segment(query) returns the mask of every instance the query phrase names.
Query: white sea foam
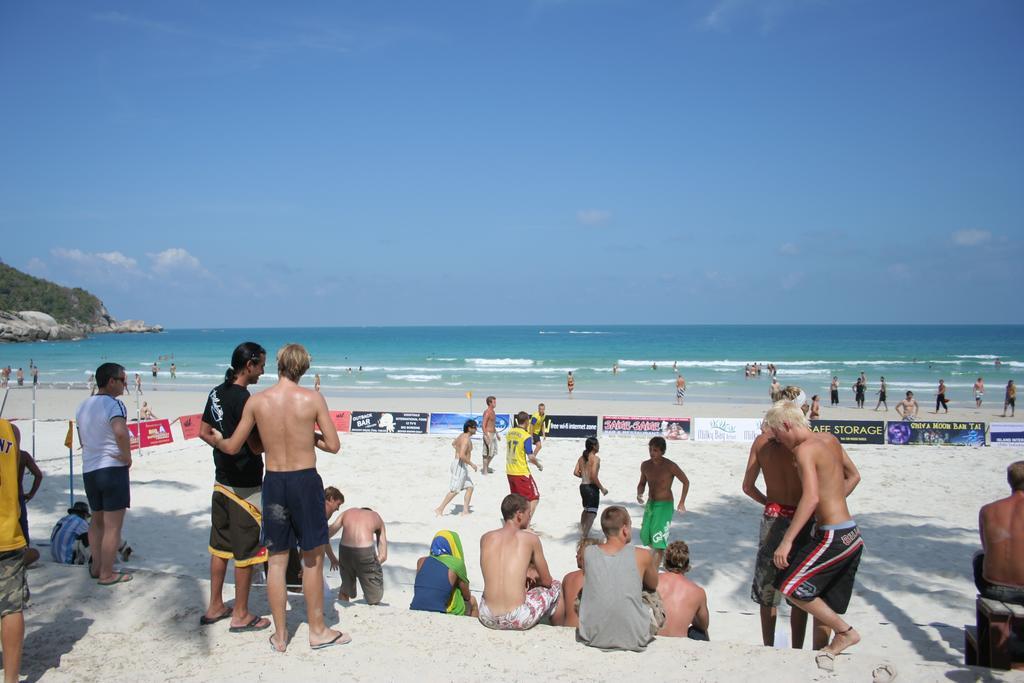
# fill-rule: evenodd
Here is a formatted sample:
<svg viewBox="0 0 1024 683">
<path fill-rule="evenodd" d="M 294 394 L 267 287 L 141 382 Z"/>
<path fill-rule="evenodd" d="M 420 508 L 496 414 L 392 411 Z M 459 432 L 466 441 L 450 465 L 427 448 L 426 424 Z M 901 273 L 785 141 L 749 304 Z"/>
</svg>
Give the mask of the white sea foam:
<svg viewBox="0 0 1024 683">
<path fill-rule="evenodd" d="M 603 331 L 582 331 L 570 330 L 568 334 L 589 335 L 601 335 L 610 334 L 609 332 Z"/>
<path fill-rule="evenodd" d="M 403 374 L 405 375 L 400 375 L 388 374 L 386 378 L 398 381 L 423 382 L 428 382 L 441 379 L 442 375 Z"/>
<path fill-rule="evenodd" d="M 954 357 L 965 359 L 970 359 L 993 360 L 1000 357 L 995 355 L 990 354 L 970 355 L 962 355 L 958 354 Z"/>
<path fill-rule="evenodd" d="M 435 361 L 452 362 L 458 360 L 457 358 L 453 357 L 439 357 L 435 358 L 427 358 L 428 361 Z"/>
<path fill-rule="evenodd" d="M 530 359 L 504 358 L 466 358 L 465 362 L 475 365 L 482 366 L 530 366 L 535 364 L 534 360 Z"/>
<path fill-rule="evenodd" d="M 1003 364 L 1012 367 L 1019 368 L 1024 367 L 1024 362 L 1016 361 L 1003 361 Z"/>
<path fill-rule="evenodd" d="M 377 385 L 381 383 L 378 381 L 368 381 L 358 380 L 357 379 L 356 384 L 365 385 Z"/>
<path fill-rule="evenodd" d="M 460 382 L 445 382 L 446 385 L 451 386 L 460 386 L 464 383 Z"/>
<path fill-rule="evenodd" d="M 830 375 L 831 373 L 830 369 L 826 368 L 822 369 L 798 368 L 780 368 L 777 373 L 778 376 L 797 375 L 817 375 L 819 374 Z"/>
</svg>

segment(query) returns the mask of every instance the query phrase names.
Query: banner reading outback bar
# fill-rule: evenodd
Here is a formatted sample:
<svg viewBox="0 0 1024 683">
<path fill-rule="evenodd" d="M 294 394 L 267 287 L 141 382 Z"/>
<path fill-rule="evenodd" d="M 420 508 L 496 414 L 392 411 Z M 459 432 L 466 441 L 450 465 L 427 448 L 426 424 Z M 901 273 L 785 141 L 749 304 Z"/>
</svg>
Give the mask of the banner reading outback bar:
<svg viewBox="0 0 1024 683">
<path fill-rule="evenodd" d="M 751 418 L 698 418 L 693 418 L 693 433 L 695 441 L 718 441 L 752 443 L 760 432 L 761 419 Z"/>
<path fill-rule="evenodd" d="M 383 412 L 361 411 L 351 411 L 350 432 L 396 433 L 415 434 L 423 434 L 427 433 L 429 418 L 429 413 Z"/>
<path fill-rule="evenodd" d="M 585 438 L 598 435 L 598 416 L 560 415 L 550 415 L 551 422 L 548 436 L 554 438 Z"/>
<path fill-rule="evenodd" d="M 955 422 L 917 421 L 915 422 L 889 422 L 887 426 L 888 443 L 895 445 L 962 445 L 985 446 L 985 424 L 981 422 Z"/>
<path fill-rule="evenodd" d="M 812 431 L 817 432 L 832 433 L 841 443 L 854 444 L 885 444 L 885 423 L 881 421 L 822 420 L 815 420 L 810 423 Z"/>
<path fill-rule="evenodd" d="M 603 416 L 602 421 L 602 434 L 607 435 L 653 436 L 659 435 L 670 440 L 688 440 L 690 436 L 691 423 L 690 418 L 617 416 Z"/>
<path fill-rule="evenodd" d="M 478 426 L 477 439 L 482 438 L 482 415 L 465 413 L 431 413 L 429 421 L 429 433 L 433 435 L 455 435 L 463 433 L 463 426 L 467 420 L 472 419 L 476 421 Z M 509 428 L 510 416 L 504 413 L 500 414 L 495 413 L 495 428 L 497 433 L 504 433 Z"/>
<path fill-rule="evenodd" d="M 1024 447 L 1024 423 L 990 423 L 990 442 L 992 446 L 1007 447 Z"/>
</svg>

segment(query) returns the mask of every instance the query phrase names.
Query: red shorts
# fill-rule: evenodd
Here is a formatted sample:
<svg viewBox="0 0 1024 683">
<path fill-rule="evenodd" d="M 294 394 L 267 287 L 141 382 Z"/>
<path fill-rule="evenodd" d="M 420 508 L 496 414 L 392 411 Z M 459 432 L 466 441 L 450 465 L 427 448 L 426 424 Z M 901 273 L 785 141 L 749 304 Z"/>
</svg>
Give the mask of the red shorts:
<svg viewBox="0 0 1024 683">
<path fill-rule="evenodd" d="M 507 475 L 511 493 L 518 494 L 530 501 L 539 499 L 539 491 L 533 478 L 532 475 Z"/>
</svg>

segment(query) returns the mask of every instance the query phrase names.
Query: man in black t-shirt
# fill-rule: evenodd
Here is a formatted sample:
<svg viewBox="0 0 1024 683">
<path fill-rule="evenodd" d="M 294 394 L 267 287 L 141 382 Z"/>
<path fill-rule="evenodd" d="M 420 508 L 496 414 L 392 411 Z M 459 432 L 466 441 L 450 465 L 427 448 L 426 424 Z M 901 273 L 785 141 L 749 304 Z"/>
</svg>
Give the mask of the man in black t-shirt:
<svg viewBox="0 0 1024 683">
<path fill-rule="evenodd" d="M 211 507 L 212 528 L 209 541 L 211 584 L 210 606 L 200 620 L 200 625 L 208 625 L 231 616 L 230 632 L 242 632 L 262 630 L 270 626 L 270 620 L 250 613 L 248 609 L 248 597 L 254 566 L 267 562 L 268 552 L 260 543 L 261 517 L 261 498 L 263 471 L 262 446 L 255 428 L 237 455 L 228 455 L 214 448 L 215 481 Z M 202 418 L 199 437 L 213 446 L 213 428 L 225 435 L 233 434 L 242 414 L 243 408 L 250 396 L 247 386 L 257 383 L 264 370 L 266 351 L 260 345 L 245 341 L 234 350 L 230 369 L 226 372 L 225 381 L 210 392 Z M 223 601 L 222 591 L 229 559 L 235 562 L 235 603 L 233 609 L 227 608 Z"/>
</svg>

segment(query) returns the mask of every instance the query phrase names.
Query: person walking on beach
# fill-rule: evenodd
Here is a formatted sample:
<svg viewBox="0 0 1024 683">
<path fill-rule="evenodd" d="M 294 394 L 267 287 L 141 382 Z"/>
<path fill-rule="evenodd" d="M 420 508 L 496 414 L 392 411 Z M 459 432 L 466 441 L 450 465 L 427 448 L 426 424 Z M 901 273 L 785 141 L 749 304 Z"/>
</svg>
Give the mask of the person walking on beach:
<svg viewBox="0 0 1024 683">
<path fill-rule="evenodd" d="M 604 488 L 599 479 L 600 459 L 598 455 L 599 449 L 599 443 L 597 437 L 590 437 L 586 439 L 584 452 L 577 461 L 573 473 L 575 477 L 583 479 L 579 487 L 582 500 L 583 510 L 581 515 L 580 526 L 581 537 L 584 539 L 588 537 L 599 508 L 601 494 L 607 495 L 608 491 Z"/>
<path fill-rule="evenodd" d="M 887 385 L 884 375 L 880 379 L 880 388 L 878 392 L 878 401 L 874 410 L 877 411 L 880 405 L 885 405 L 886 412 L 888 411 L 887 400 Z"/>
<path fill-rule="evenodd" d="M 447 506 L 460 491 L 465 491 L 463 510 L 461 514 L 465 516 L 470 514 L 470 503 L 474 487 L 467 468 L 472 467 L 476 472 L 478 469 L 471 459 L 472 451 L 471 437 L 477 432 L 477 422 L 471 419 L 464 423 L 463 433 L 452 442 L 455 453 L 455 457 L 450 466 L 450 472 L 449 489 L 440 505 L 434 511 L 436 516 L 442 516 Z"/>
<path fill-rule="evenodd" d="M 1011 489 L 1009 496 L 995 501 L 982 507 L 979 514 L 979 528 L 982 550 L 975 554 L 973 561 L 975 584 L 982 597 L 1024 606 L 1024 461 L 1016 461 L 1007 468 L 1007 480 Z"/>
<path fill-rule="evenodd" d="M 38 367 L 34 366 L 31 368 L 32 386 L 38 386 L 39 372 Z"/>
<path fill-rule="evenodd" d="M 224 382 L 210 391 L 202 417 L 198 436 L 211 447 L 215 472 L 211 503 L 211 528 L 208 549 L 210 553 L 210 599 L 206 612 L 200 618 L 200 625 L 209 625 L 230 617 L 230 632 L 242 632 L 266 629 L 271 625 L 269 620 L 250 613 L 248 601 L 254 568 L 267 562 L 268 552 L 260 543 L 262 513 L 263 447 L 257 432 L 251 429 L 236 455 L 228 454 L 216 448 L 213 429 L 230 438 L 234 435 L 250 395 L 248 387 L 257 384 L 265 369 L 266 351 L 260 344 L 246 341 L 238 345 L 231 355 L 231 367 L 226 371 Z M 223 601 L 223 589 L 228 563 L 234 560 L 234 606 L 230 610 Z"/>
<path fill-rule="evenodd" d="M 830 387 L 830 406 L 839 406 L 839 381 L 837 376 L 833 376 L 832 381 Z"/>
<path fill-rule="evenodd" d="M 569 399 L 572 399 L 572 395 L 575 387 L 575 381 L 572 371 L 568 371 L 567 380 L 567 388 Z"/>
<path fill-rule="evenodd" d="M 506 473 L 511 493 L 520 495 L 529 502 L 529 516 L 531 520 L 539 503 L 539 491 L 531 473 L 528 462 L 532 462 L 540 471 L 544 469 L 536 458 L 537 449 L 532 437 L 526 430 L 530 417 L 525 411 L 521 411 L 515 415 L 516 426 L 510 429 L 506 437 L 507 450 L 506 461 Z"/>
<path fill-rule="evenodd" d="M 152 378 L 155 385 L 156 382 L 159 369 L 157 362 L 153 362 L 151 366 L 151 370 Z"/>
<path fill-rule="evenodd" d="M 84 400 L 76 412 L 76 421 L 82 450 L 82 464 L 84 485 L 89 505 L 93 512 L 89 529 L 89 544 L 93 558 L 90 573 L 103 586 L 132 581 L 132 574 L 114 572 L 115 557 L 121 544 L 121 532 L 126 512 L 130 505 L 130 487 L 129 470 L 132 465 L 126 407 L 118 397 L 124 392 L 127 377 L 124 366 L 108 362 L 99 366 L 95 372 L 98 388 L 97 394 Z"/>
<path fill-rule="evenodd" d="M 486 408 L 482 417 L 483 444 L 482 465 L 480 472 L 482 476 L 494 472 L 490 467 L 490 462 L 497 454 L 497 448 L 498 436 L 496 430 L 496 415 L 495 411 L 496 403 L 496 397 L 489 395 L 486 399 Z"/>
<path fill-rule="evenodd" d="M 503 630 L 528 630 L 553 611 L 560 595 L 561 583 L 552 578 L 544 554 L 540 538 L 527 530 L 531 520 L 531 504 L 524 497 L 511 492 L 501 502 L 502 527 L 484 534 L 480 540 L 480 565 L 484 583 L 483 593 L 479 605 L 479 621 L 487 628 Z"/>
<path fill-rule="evenodd" d="M 897 404 L 895 409 L 902 420 L 910 422 L 916 420 L 918 413 L 919 407 L 912 391 L 907 391 L 904 400 Z"/>
<path fill-rule="evenodd" d="M 1015 414 L 1015 405 L 1016 389 L 1014 381 L 1009 379 L 1005 392 L 1003 412 L 1001 417 L 1006 417 L 1006 411 L 1009 406 L 1012 418 Z"/>
<path fill-rule="evenodd" d="M 135 373 L 134 382 L 135 387 L 135 391 L 138 395 L 142 393 L 142 382 L 141 377 L 139 373 Z"/>
<path fill-rule="evenodd" d="M 867 387 L 866 380 L 863 373 L 857 378 L 857 379 L 854 385 L 855 400 L 857 407 L 863 409 L 865 401 L 865 396 Z"/>
<path fill-rule="evenodd" d="M 16 373 L 17 386 L 24 386 L 24 373 L 23 369 L 19 367 Z"/>
<path fill-rule="evenodd" d="M 530 430 L 531 436 L 534 446 L 534 456 L 538 455 L 542 445 L 542 440 L 546 438 L 550 429 L 551 421 L 550 416 L 546 414 L 545 404 L 541 403 L 538 406 L 538 411 L 530 416 Z"/>
<path fill-rule="evenodd" d="M 944 410 L 948 415 L 948 405 L 949 401 L 946 397 L 946 393 L 947 389 L 943 379 L 940 379 L 939 384 L 937 389 L 936 400 L 935 414 L 938 414 L 940 405 Z"/>
<path fill-rule="evenodd" d="M 690 483 L 685 473 L 676 463 L 664 457 L 667 447 L 664 437 L 656 436 L 649 441 L 649 458 L 640 465 L 640 477 L 637 487 L 637 503 L 645 506 L 640 537 L 642 543 L 652 549 L 656 559 L 655 566 L 660 566 L 663 553 L 668 544 L 669 532 L 674 512 L 685 513 L 685 501 L 689 491 Z M 682 490 L 678 507 L 673 508 L 674 502 L 672 484 L 676 478 L 682 483 Z M 645 488 L 649 493 L 649 499 L 645 505 L 644 499 Z"/>
<path fill-rule="evenodd" d="M 176 378 L 176 367 L 175 363 L 172 362 L 169 369 L 170 373 L 170 378 L 173 380 L 177 379 Z"/>
<path fill-rule="evenodd" d="M 19 679 L 25 629 L 23 610 L 28 605 L 29 595 L 24 558 L 27 542 L 19 522 L 21 511 L 19 502 L 20 430 L 8 420 L 0 419 L 0 636 L 2 640 L 4 677 L 5 683 L 17 683 Z"/>
<path fill-rule="evenodd" d="M 320 376 L 318 373 L 314 375 L 314 389 L 316 392 L 320 392 L 321 382 Z"/>
<path fill-rule="evenodd" d="M 847 498 L 859 481 L 859 474 L 833 434 L 812 432 L 802 412 L 791 403 L 781 402 L 768 411 L 765 420 L 774 439 L 793 453 L 801 480 L 802 492 L 790 525 L 774 553 L 773 560 L 779 571 L 775 585 L 790 602 L 813 616 L 817 623 L 832 630 L 834 638 L 814 657 L 819 668 L 831 672 L 837 655 L 860 641 L 860 634 L 839 615 L 846 613 L 864 545 L 859 529 L 848 508 Z M 816 527 L 809 537 L 797 543 L 800 531 L 813 517 Z"/>
<path fill-rule="evenodd" d="M 976 403 L 976 409 L 981 407 L 984 394 L 984 382 L 982 377 L 978 377 L 973 387 L 975 401 Z"/>
<path fill-rule="evenodd" d="M 90 396 L 95 395 L 97 387 L 94 373 L 90 373 L 88 380 L 88 387 L 90 390 Z"/>
<path fill-rule="evenodd" d="M 263 518 L 263 538 L 269 552 L 267 588 L 275 632 L 270 638 L 272 649 L 285 653 L 288 643 L 286 616 L 286 574 L 289 550 L 297 544 L 302 548 L 303 590 L 306 606 L 310 647 L 317 650 L 352 641 L 349 635 L 326 627 L 323 614 L 323 561 L 328 537 L 323 482 L 316 469 L 316 449 L 338 454 L 340 441 L 323 396 L 298 384 L 310 365 L 310 355 L 300 344 L 287 344 L 277 352 L 278 383 L 246 401 L 239 423 L 229 440 L 214 430 L 214 447 L 226 454 L 238 453 L 255 426 L 265 449 L 265 476 L 263 482 L 263 506 L 270 513 Z M 318 424 L 323 432 L 314 431 Z"/>
<path fill-rule="evenodd" d="M 675 386 L 676 386 L 676 405 L 682 405 L 685 397 L 686 387 L 686 382 L 681 374 L 677 374 Z"/>
<path fill-rule="evenodd" d="M 781 592 L 774 586 L 778 571 L 773 561 L 773 553 L 790 526 L 802 493 L 800 477 L 793 463 L 793 454 L 774 438 L 766 423 L 762 423 L 762 430 L 751 446 L 742 486 L 743 493 L 763 507 L 750 599 L 759 605 L 762 637 L 764 646 L 774 646 L 778 606 L 781 602 Z M 790 614 L 791 646 L 801 650 L 805 638 L 807 613 L 794 607 Z M 759 474 L 764 477 L 765 493 L 756 486 Z"/>
<path fill-rule="evenodd" d="M 7 365 L 0 370 L 0 388 L 7 388 L 9 384 L 9 381 L 11 373 L 11 367 Z"/>
</svg>

